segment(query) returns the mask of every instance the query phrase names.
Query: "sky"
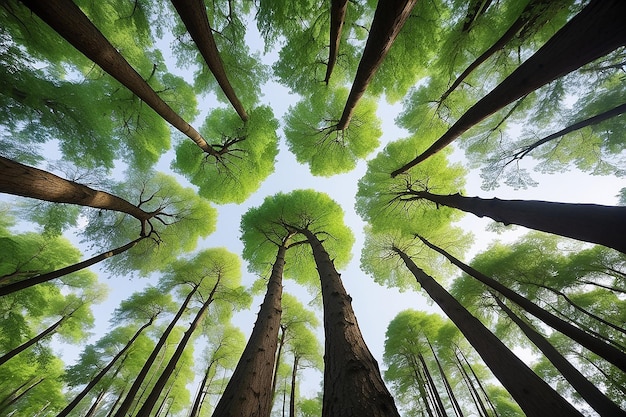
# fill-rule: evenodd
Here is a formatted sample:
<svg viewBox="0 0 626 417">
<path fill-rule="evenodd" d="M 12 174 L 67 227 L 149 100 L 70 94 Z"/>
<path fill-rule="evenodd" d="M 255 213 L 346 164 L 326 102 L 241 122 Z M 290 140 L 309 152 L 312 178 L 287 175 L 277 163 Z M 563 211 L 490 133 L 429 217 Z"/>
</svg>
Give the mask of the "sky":
<svg viewBox="0 0 626 417">
<path fill-rule="evenodd" d="M 223 246 L 236 253 L 241 253 L 243 245 L 239 241 L 239 225 L 241 216 L 248 208 L 260 205 L 266 196 L 303 188 L 311 188 L 328 194 L 344 208 L 346 224 L 351 227 L 357 239 L 352 251 L 352 261 L 341 273 L 344 284 L 353 301 L 353 305 L 364 339 L 381 367 L 385 332 L 388 323 L 401 311 L 408 308 L 431 311 L 439 311 L 419 292 L 401 292 L 378 285 L 359 268 L 360 251 L 363 243 L 363 222 L 353 210 L 358 179 L 365 174 L 366 162 L 362 160 L 352 172 L 327 178 L 311 176 L 307 166 L 298 164 L 287 148 L 280 131 L 280 150 L 274 172 L 246 202 L 240 205 L 231 204 L 217 207 L 219 211 L 217 231 L 199 243 L 197 251 L 205 248 Z M 487 198 L 531 199 L 566 202 L 580 202 L 616 205 L 618 191 L 626 185 L 626 180 L 610 177 L 600 177 L 574 171 L 556 175 L 535 175 L 540 185 L 526 190 L 515 190 L 504 186 L 488 192 L 481 190 L 477 170 L 472 170 L 468 177 L 465 195 Z M 132 290 L 137 290 L 157 280 L 137 278 L 114 277 L 109 279 L 101 269 L 99 276 L 110 288 L 109 300 L 94 308 L 96 322 L 90 342 L 94 342 L 108 330 L 110 316 L 121 300 L 130 296 Z M 493 221 L 481 219 L 469 214 L 458 224 L 475 234 L 476 239 L 470 255 L 487 247 L 494 239 L 510 240 L 526 231 L 521 227 L 499 235 L 483 230 Z M 407 136 L 406 132 L 396 126 L 394 120 L 403 108 L 401 104 L 389 105 L 381 99 L 378 110 L 383 133 L 379 150 L 387 143 Z M 263 87 L 264 95 L 261 102 L 271 106 L 277 119 L 281 120 L 289 105 L 296 103 L 297 97 L 289 94 L 288 90 L 273 82 Z M 251 331 L 261 300 L 260 296 L 255 298 L 249 311 L 236 315 L 236 323 L 248 336 Z M 58 342 L 54 345 L 69 366 L 75 361 L 82 347 L 74 347 Z M 196 128 L 200 126 L 207 111 L 217 106 L 224 107 L 224 103 L 217 103 L 213 95 L 201 99 L 199 108 L 203 110 L 202 115 L 192 123 Z M 320 375 L 306 373 L 303 394 L 311 397 L 319 389 Z M 262 44 L 254 26 L 250 24 L 248 37 L 251 48 L 262 51 Z M 305 304 L 311 296 L 287 279 L 284 290 L 301 296 Z M 157 169 L 170 174 L 169 163 L 172 157 L 171 152 L 159 162 Z M 243 284 L 252 284 L 258 277 L 244 271 Z M 186 73 L 176 70 L 171 59 L 168 64 L 170 70 L 182 76 Z M 453 160 L 465 161 L 461 152 L 455 152 Z M 161 47 L 167 57 L 169 40 L 165 40 Z M 265 57 L 271 62 L 275 54 Z M 184 178 L 176 176 L 185 184 Z M 369 156 L 375 157 L 378 150 Z M 190 387 L 193 395 L 195 387 Z"/>
</svg>

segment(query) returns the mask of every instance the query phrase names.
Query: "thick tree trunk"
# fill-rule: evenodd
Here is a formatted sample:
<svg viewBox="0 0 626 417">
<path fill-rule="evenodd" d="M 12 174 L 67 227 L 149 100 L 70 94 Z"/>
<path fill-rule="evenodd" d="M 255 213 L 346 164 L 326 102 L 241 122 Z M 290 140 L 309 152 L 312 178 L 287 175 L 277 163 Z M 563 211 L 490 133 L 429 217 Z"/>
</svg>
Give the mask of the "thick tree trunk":
<svg viewBox="0 0 626 417">
<path fill-rule="evenodd" d="M 393 250 L 400 256 L 421 286 L 453 322 L 479 354 L 494 375 L 509 392 L 528 417 L 539 417 L 549 415 L 553 417 L 561 416 L 567 417 L 583 415 L 577 410 L 540 378 L 512 352 L 491 332 L 440 285 L 431 277 L 424 273 L 413 261 L 410 257 L 395 246 Z"/>
<path fill-rule="evenodd" d="M 327 86 L 336 63 L 341 37 L 343 27 L 345 22 L 345 18 L 348 4 L 348 0 L 331 0 L 330 21 L 330 35 L 329 56 L 327 65 L 327 69 L 324 81 Z"/>
<path fill-rule="evenodd" d="M 61 325 L 72 313 L 62 316 L 62 317 L 46 329 L 34 337 L 20 345 L 3 355 L 0 359 L 0 366 L 20 353 L 47 337 L 53 335 L 56 331 Z"/>
<path fill-rule="evenodd" d="M 286 243 L 290 236 L 278 247 L 277 254 L 267 286 L 267 291 L 259 312 L 258 317 L 243 353 L 213 413 L 213 417 L 236 417 L 240 416 L 257 417 L 269 417 L 273 398 L 272 385 L 274 368 L 282 310 L 282 279 L 285 260 Z"/>
<path fill-rule="evenodd" d="M 562 28 L 542 47 L 496 87 L 464 113 L 455 124 L 426 150 L 408 163 L 391 173 L 392 178 L 399 175 L 443 149 L 470 128 L 492 114 L 514 101 L 552 81 L 567 74 L 592 61 L 609 53 L 626 43 L 626 27 L 622 18 L 626 13 L 626 3 L 621 0 L 592 0 L 585 8 Z"/>
<path fill-rule="evenodd" d="M 343 130 L 347 128 L 357 105 L 367 88 L 371 80 L 382 63 L 389 50 L 410 14 L 417 0 L 388 0 L 379 2 L 375 12 L 370 31 L 350 92 L 341 117 L 337 126 L 337 130 Z"/>
<path fill-rule="evenodd" d="M 340 275 L 336 270 L 329 256 L 318 239 L 311 231 L 305 229 L 300 231 L 304 234 L 311 246 L 320 278 L 323 304 L 325 340 L 324 369 L 323 417 L 363 416 L 380 417 L 399 416 L 393 399 L 383 382 L 378 365 L 364 341 L 351 305 L 351 299 L 343 286 Z"/>
<path fill-rule="evenodd" d="M 477 197 L 466 197 L 459 194 L 447 195 L 432 194 L 425 191 L 411 191 L 406 193 L 406 200 L 423 199 L 474 214 L 479 217 L 488 217 L 505 225 L 514 224 L 537 230 L 587 242 L 601 244 L 626 254 L 626 207 L 620 206 L 608 206 L 593 204 L 564 203 L 530 200 L 518 200 L 484 199 Z"/>
<path fill-rule="evenodd" d="M 84 261 L 53 271 L 35 276 L 31 278 L 27 279 L 3 286 L 0 286 L 0 297 L 10 294 L 14 292 L 70 274 L 91 266 L 101 261 L 109 258 L 113 256 L 124 252 L 130 249 L 146 237 L 143 236 L 125 245 L 109 251 L 100 254 Z"/>
<path fill-rule="evenodd" d="M 450 262 L 466 273 L 490 288 L 495 290 L 510 300 L 554 329 L 560 332 L 611 363 L 626 373 L 626 354 L 612 346 L 578 328 L 554 315 L 496 280 L 483 274 L 475 269 L 465 264 L 444 250 L 434 245 L 422 237 L 418 236 L 421 241 L 429 247 L 446 257 Z"/>
<path fill-rule="evenodd" d="M 91 390 L 106 374 L 124 354 L 125 354 L 135 341 L 145 329 L 152 325 L 156 317 L 153 316 L 143 325 L 139 328 L 133 336 L 126 344 L 113 358 L 98 374 L 94 376 L 91 380 L 79 394 L 56 416 L 58 417 L 64 417 L 68 415 Z"/>
<path fill-rule="evenodd" d="M 198 285 L 196 285 L 188 294 L 174 317 L 166 329 L 161 336 L 155 347 L 146 361 L 129 390 L 124 400 L 115 414 L 115 417 L 126 417 L 127 414 L 140 388 L 159 353 L 165 344 L 171 332 L 184 313 L 191 299 L 198 289 Z"/>
<path fill-rule="evenodd" d="M 607 397 L 569 362 L 567 360 L 549 341 L 518 316 L 495 295 L 494 298 L 498 305 L 505 313 L 541 351 L 546 357 L 590 406 L 602 416 L 626 416 L 626 412 L 619 407 Z"/>
<path fill-rule="evenodd" d="M 213 32 L 208 20 L 205 4 L 203 0 L 172 0 L 172 3 L 176 9 L 180 17 L 203 57 L 209 69 L 214 76 L 220 87 L 229 101 L 240 117 L 244 122 L 248 120 L 248 116 L 244 108 L 230 83 L 213 36 Z"/>
<path fill-rule="evenodd" d="M 215 151 L 198 132 L 170 107 L 166 104 L 141 76 L 130 65 L 115 48 L 93 24 L 77 5 L 70 0 L 49 0 L 45 1 L 31 0 L 21 0 L 25 5 L 77 49 L 136 95 L 168 122 L 196 143 L 205 152 L 215 156 Z"/>
<path fill-rule="evenodd" d="M 289 403 L 289 417 L 295 417 L 295 403 L 296 381 L 298 366 L 299 359 L 298 355 L 294 355 L 294 359 L 291 378 L 290 402 Z"/>
</svg>

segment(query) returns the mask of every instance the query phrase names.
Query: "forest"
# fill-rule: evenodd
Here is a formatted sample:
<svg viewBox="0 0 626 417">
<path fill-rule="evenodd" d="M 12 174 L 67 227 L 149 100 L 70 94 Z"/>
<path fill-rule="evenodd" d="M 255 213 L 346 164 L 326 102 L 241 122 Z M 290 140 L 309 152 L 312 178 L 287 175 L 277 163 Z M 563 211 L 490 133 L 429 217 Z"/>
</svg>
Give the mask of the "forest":
<svg viewBox="0 0 626 417">
<path fill-rule="evenodd" d="M 0 417 L 243 417 L 407 417 L 626 416 L 626 3 L 622 0 L 0 0 Z"/>
</svg>

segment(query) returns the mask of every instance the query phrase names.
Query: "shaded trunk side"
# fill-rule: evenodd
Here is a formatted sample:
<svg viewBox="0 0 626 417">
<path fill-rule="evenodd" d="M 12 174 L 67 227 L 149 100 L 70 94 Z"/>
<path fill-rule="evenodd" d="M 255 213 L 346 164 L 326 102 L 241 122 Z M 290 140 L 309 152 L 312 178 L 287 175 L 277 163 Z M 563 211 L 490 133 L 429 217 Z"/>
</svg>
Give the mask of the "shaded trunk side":
<svg viewBox="0 0 626 417">
<path fill-rule="evenodd" d="M 213 31 L 209 23 L 206 11 L 206 7 L 203 0 L 171 0 L 171 1 L 205 61 L 209 69 L 214 76 L 220 87 L 229 101 L 240 117 L 244 122 L 248 120 L 248 116 L 244 108 L 236 94 L 229 80 L 213 36 Z"/>
<path fill-rule="evenodd" d="M 514 224 L 537 230 L 587 242 L 601 244 L 626 254 L 626 207 L 591 204 L 563 203 L 532 200 L 518 200 L 484 199 L 477 197 L 464 197 L 459 194 L 447 195 L 432 194 L 425 191 L 410 191 L 407 195 L 412 195 L 411 199 L 426 199 L 439 205 L 443 205 L 474 214 L 479 217 L 488 217 L 505 225 Z"/>
<path fill-rule="evenodd" d="M 4 412 L 8 408 L 12 405 L 16 403 L 38 385 L 43 382 L 46 378 L 41 378 L 30 385 L 20 393 L 18 394 L 19 390 L 28 385 L 28 382 L 23 384 L 11 393 L 8 397 L 4 399 L 2 403 L 0 403 L 0 413 Z"/>
<path fill-rule="evenodd" d="M 267 291 L 251 334 L 241 357 L 213 413 L 213 417 L 237 417 L 241 416 L 256 417 L 268 417 L 271 413 L 273 376 L 278 340 L 278 335 L 282 313 L 282 281 L 285 259 L 286 247 L 284 243 L 278 247 L 277 254 L 267 286 Z"/>
<path fill-rule="evenodd" d="M 311 231 L 305 229 L 300 231 L 304 234 L 311 246 L 320 278 L 323 304 L 325 341 L 324 370 L 323 417 L 361 416 L 382 417 L 399 416 L 393 399 L 382 379 L 378 365 L 364 341 L 351 305 L 351 299 L 343 286 L 340 275 L 336 270 L 329 256 L 318 239 Z"/>
<path fill-rule="evenodd" d="M 432 353 L 443 381 L 445 387 L 450 400 L 454 411 L 457 416 L 463 417 L 463 413 L 459 404 L 457 400 L 451 385 L 443 367 L 430 341 L 427 337 L 426 339 Z"/>
<path fill-rule="evenodd" d="M 214 155 L 215 151 L 197 131 L 161 99 L 158 95 L 140 75 L 131 66 L 95 26 L 76 4 L 69 0 L 48 0 L 44 1 L 30 0 L 21 0 L 27 7 L 65 39 L 88 58 L 94 62 L 110 75 L 131 91 L 174 127 L 192 140 L 205 152 Z"/>
<path fill-rule="evenodd" d="M 296 380 L 299 359 L 298 355 L 294 355 L 294 359 L 291 378 L 290 402 L 289 403 L 289 417 L 295 417 L 295 402 Z"/>
<path fill-rule="evenodd" d="M 503 81 L 462 115 L 453 126 L 426 150 L 411 161 L 390 174 L 395 177 L 440 151 L 476 124 L 507 105 L 550 82 L 571 72 L 592 61 L 609 53 L 626 43 L 626 26 L 623 21 L 623 17 L 626 13 L 626 3 L 620 0 L 592 0 L 580 13 L 575 16 L 536 52 Z"/>
<path fill-rule="evenodd" d="M 459 329 L 478 353 L 497 379 L 498 379 L 529 417 L 542 417 L 547 415 L 568 417 L 583 415 L 579 412 L 527 366 L 492 333 L 440 285 L 434 279 L 423 272 L 413 261 L 410 257 L 399 249 L 394 247 L 393 251 L 397 253 L 422 287 Z"/>
<path fill-rule="evenodd" d="M 343 130 L 347 128 L 357 105 L 384 59 L 411 12 L 417 0 L 388 0 L 379 2 L 375 12 L 367 41 L 346 103 L 341 117 L 337 126 L 337 130 Z"/>
<path fill-rule="evenodd" d="M 338 52 L 347 9 L 348 4 L 348 0 L 331 0 L 330 21 L 330 34 L 329 55 L 326 72 L 324 80 L 324 84 L 328 85 L 329 81 L 337 60 Z"/>
<path fill-rule="evenodd" d="M 427 383 L 427 385 L 430 391 L 438 416 L 447 417 L 447 412 L 442 400 L 441 396 L 436 385 L 425 360 L 421 352 L 418 356 L 422 367 L 422 370 L 425 376 Z"/>
<path fill-rule="evenodd" d="M 198 391 L 194 399 L 193 405 L 189 413 L 189 417 L 196 417 L 198 416 L 205 397 L 206 391 L 206 387 L 212 366 L 212 362 L 207 368 L 205 372 L 202 380 L 198 388 Z"/>
<path fill-rule="evenodd" d="M 536 345 L 546 357 L 590 406 L 602 416 L 626 416 L 626 412 L 619 407 L 607 397 L 592 383 L 582 374 L 543 336 L 517 315 L 496 296 L 493 296 L 498 305 L 505 313 L 522 331 L 531 342 Z"/>
</svg>

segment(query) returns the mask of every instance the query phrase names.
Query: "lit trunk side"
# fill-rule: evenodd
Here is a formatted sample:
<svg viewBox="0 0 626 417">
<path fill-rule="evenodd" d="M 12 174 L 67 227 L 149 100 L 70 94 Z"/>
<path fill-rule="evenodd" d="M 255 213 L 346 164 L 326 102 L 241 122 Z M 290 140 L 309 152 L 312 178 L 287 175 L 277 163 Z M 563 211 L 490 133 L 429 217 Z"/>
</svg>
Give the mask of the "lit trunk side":
<svg viewBox="0 0 626 417">
<path fill-rule="evenodd" d="M 384 417 L 399 416 L 393 399 L 382 379 L 378 365 L 364 341 L 351 305 L 351 299 L 343 286 L 340 275 L 336 270 L 329 256 L 316 236 L 309 229 L 297 230 L 305 235 L 312 249 L 320 278 L 323 304 L 325 340 L 324 369 L 323 417 L 365 416 L 376 417 Z"/>
<path fill-rule="evenodd" d="M 209 69 L 213 75 L 227 98 L 240 117 L 244 122 L 248 120 L 248 116 L 244 108 L 231 85 L 227 75 L 213 36 L 213 31 L 209 23 L 206 11 L 206 7 L 203 0 L 171 0 L 179 15 L 205 61 Z"/>
<path fill-rule="evenodd" d="M 626 411 L 623 410 L 607 397 L 569 362 L 548 340 L 517 315 L 496 296 L 493 297 L 498 305 L 505 313 L 522 331 L 526 336 L 545 356 L 589 405 L 602 416 L 626 416 Z"/>
<path fill-rule="evenodd" d="M 355 109 L 359 101 L 382 62 L 410 14 L 417 0 L 388 0 L 379 2 L 375 12 L 367 41 L 347 100 L 341 117 L 337 125 L 337 130 L 343 130 L 348 127 Z"/>
<path fill-rule="evenodd" d="M 626 354 L 620 350 L 608 344 L 549 312 L 513 290 L 494 279 L 465 264 L 444 250 L 434 245 L 422 237 L 418 236 L 421 241 L 429 247 L 446 257 L 450 262 L 469 275 L 489 287 L 495 290 L 549 326 L 565 335 L 578 343 L 587 349 L 593 352 L 623 371 L 626 372 Z"/>
<path fill-rule="evenodd" d="M 341 37 L 343 27 L 345 22 L 345 18 L 348 4 L 348 0 L 331 0 L 330 21 L 330 34 L 329 55 L 325 77 L 324 81 L 327 86 L 336 63 Z"/>
<path fill-rule="evenodd" d="M 466 197 L 459 194 L 447 195 L 432 194 L 425 191 L 410 191 L 401 200 L 425 199 L 437 204 L 454 208 L 471 213 L 479 217 L 487 217 L 506 225 L 513 224 L 582 241 L 599 244 L 626 253 L 626 206 L 607 206 L 594 204 L 565 203 L 531 200 L 502 200 L 497 198 L 485 199 L 478 197 Z"/>
<path fill-rule="evenodd" d="M 626 2 L 619 0 L 592 0 L 580 13 L 575 16 L 535 53 L 489 93 L 476 103 L 462 115 L 455 124 L 426 150 L 411 161 L 391 173 L 392 178 L 399 175 L 443 149 L 466 131 L 484 119 L 507 105 L 550 82 L 569 73 L 594 60 L 626 44 L 626 27 L 622 17 L 626 15 Z"/>
<path fill-rule="evenodd" d="M 273 393 L 272 389 L 280 323 L 282 314 L 282 280 L 286 249 L 285 240 L 282 245 L 278 245 L 278 251 L 267 286 L 267 290 L 253 329 L 242 355 L 212 415 L 214 417 L 270 417 Z"/>
<path fill-rule="evenodd" d="M 399 255 L 420 285 L 437 304 L 457 327 L 478 353 L 494 375 L 511 395 L 528 417 L 543 417 L 547 415 L 554 417 L 560 417 L 583 416 L 579 412 L 527 366 L 490 331 L 439 284 L 431 277 L 419 268 L 408 255 L 394 246 L 392 250 Z"/>
<path fill-rule="evenodd" d="M 136 95 L 175 128 L 195 142 L 204 152 L 215 155 L 215 151 L 198 132 L 160 98 L 144 79 L 130 65 L 72 0 L 48 0 L 44 1 L 32 0 L 21 0 L 27 7 L 73 46 Z"/>
</svg>

